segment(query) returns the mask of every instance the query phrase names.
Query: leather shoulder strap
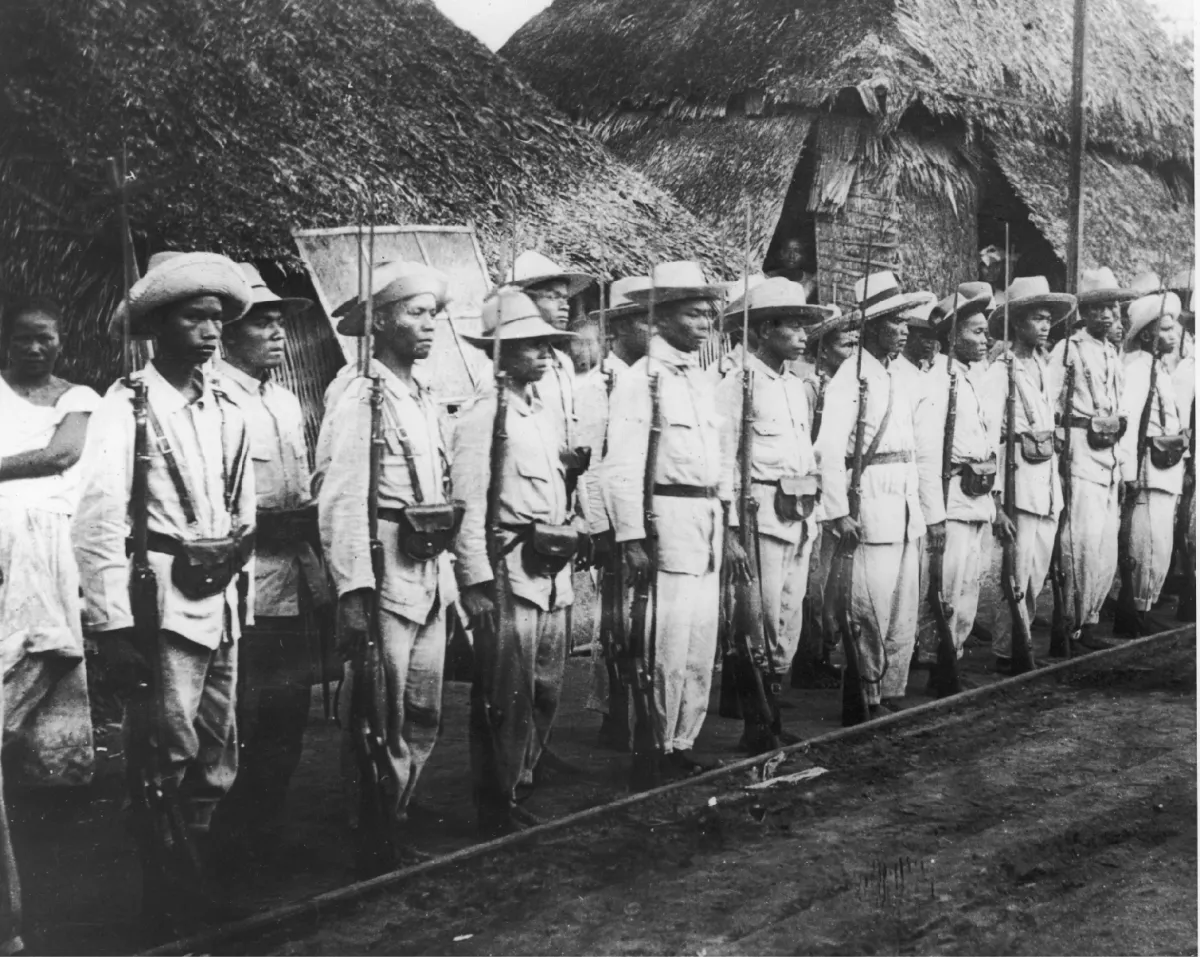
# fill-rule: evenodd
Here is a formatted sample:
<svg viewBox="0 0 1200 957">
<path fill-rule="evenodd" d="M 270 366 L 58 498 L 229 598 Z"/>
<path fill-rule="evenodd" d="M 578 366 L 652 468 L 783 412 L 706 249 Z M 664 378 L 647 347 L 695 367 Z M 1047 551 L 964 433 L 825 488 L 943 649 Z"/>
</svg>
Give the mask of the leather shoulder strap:
<svg viewBox="0 0 1200 957">
<path fill-rule="evenodd" d="M 863 457 L 863 465 L 864 469 L 871 463 L 877 452 L 883 436 L 890 422 L 893 407 L 894 395 L 894 379 L 889 371 L 888 376 L 888 391 L 887 404 L 884 414 L 876 431 Z"/>
<path fill-rule="evenodd" d="M 190 526 L 196 526 L 198 522 L 194 507 L 172 448 L 168 442 L 152 406 L 147 402 L 148 419 L 155 434 L 155 442 L 163 459 L 186 520 Z"/>
</svg>

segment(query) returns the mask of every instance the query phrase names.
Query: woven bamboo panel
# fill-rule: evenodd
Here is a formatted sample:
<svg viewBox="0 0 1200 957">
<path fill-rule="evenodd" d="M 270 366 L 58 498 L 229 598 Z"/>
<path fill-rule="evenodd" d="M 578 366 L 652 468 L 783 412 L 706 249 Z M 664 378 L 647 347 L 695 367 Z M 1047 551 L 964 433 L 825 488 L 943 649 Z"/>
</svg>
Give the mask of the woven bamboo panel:
<svg viewBox="0 0 1200 957">
<path fill-rule="evenodd" d="M 275 374 L 275 379 L 299 397 L 304 415 L 304 428 L 310 468 L 314 466 L 316 442 L 324 412 L 324 392 L 344 362 L 342 351 L 327 319 L 310 314 L 306 316 L 290 317 L 287 321 L 287 338 L 284 364 Z"/>
<path fill-rule="evenodd" d="M 864 274 L 869 245 L 872 273 L 884 269 L 897 270 L 900 264 L 900 209 L 895 197 L 882 192 L 856 175 L 846 194 L 845 204 L 838 214 L 817 213 L 816 228 L 819 296 L 822 303 L 837 303 L 844 311 L 854 307 L 853 283 Z"/>
</svg>

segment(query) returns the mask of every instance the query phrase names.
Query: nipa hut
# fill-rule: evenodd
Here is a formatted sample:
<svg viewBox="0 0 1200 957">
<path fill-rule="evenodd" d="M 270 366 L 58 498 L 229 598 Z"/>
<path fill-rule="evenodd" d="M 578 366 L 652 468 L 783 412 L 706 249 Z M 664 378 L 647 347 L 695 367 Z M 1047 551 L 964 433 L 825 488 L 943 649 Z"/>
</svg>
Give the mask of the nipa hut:
<svg viewBox="0 0 1200 957">
<path fill-rule="evenodd" d="M 1001 283 L 1002 267 L 982 250 L 1004 246 L 1005 224 L 1010 224 L 1018 274 L 1048 273 L 1060 289 L 1065 280 L 1067 151 L 1073 27 L 1071 0 L 574 0 L 558 0 L 524 26 L 500 51 L 531 83 L 702 218 L 738 233 L 745 201 L 754 209 L 754 253 L 769 265 L 784 238 L 799 237 L 814 247 L 821 295 L 846 301 L 852 280 L 862 273 L 868 245 L 909 284 L 942 290 L 979 274 Z M 1194 224 L 1193 92 L 1191 49 L 1167 38 L 1142 0 L 1091 0 L 1085 100 L 1090 136 L 1084 169 L 1085 225 L 1082 265 L 1109 264 L 1126 279 L 1146 268 L 1191 261 Z"/>
<path fill-rule="evenodd" d="M 0 104 L 0 292 L 6 297 L 45 293 L 65 302 L 69 317 L 62 374 L 104 390 L 119 372 L 118 351 L 103 334 L 106 320 L 122 292 L 115 195 L 107 179 L 107 157 L 125 155 L 133 177 L 129 207 L 139 259 L 164 248 L 205 249 L 256 262 L 274 288 L 313 296 L 291 236 L 292 228 L 335 227 L 361 221 L 364 186 L 373 194 L 379 224 L 474 224 L 493 277 L 499 277 L 515 223 L 517 240 L 581 268 L 618 274 L 644 271 L 649 259 L 699 258 L 719 272 L 723 264 L 719 247 L 674 199 L 612 155 L 519 79 L 511 67 L 445 18 L 428 0 L 9 0 L 0 6 L 0 62 L 4 63 Z M 344 360 L 327 322 L 297 328 L 284 378 L 301 394 L 313 430 L 324 387 Z"/>
</svg>

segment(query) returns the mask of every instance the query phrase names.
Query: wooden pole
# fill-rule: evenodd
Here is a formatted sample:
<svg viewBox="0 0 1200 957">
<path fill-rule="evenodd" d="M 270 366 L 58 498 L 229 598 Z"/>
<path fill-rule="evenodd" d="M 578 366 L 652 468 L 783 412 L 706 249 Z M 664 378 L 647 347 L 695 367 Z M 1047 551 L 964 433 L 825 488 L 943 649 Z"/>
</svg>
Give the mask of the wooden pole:
<svg viewBox="0 0 1200 957">
<path fill-rule="evenodd" d="M 1068 193 L 1068 224 L 1066 278 L 1067 291 L 1076 292 L 1080 268 L 1081 246 L 1084 213 L 1082 198 L 1082 172 L 1087 136 L 1084 96 L 1086 85 L 1087 0 L 1074 0 L 1074 25 Z"/>
</svg>

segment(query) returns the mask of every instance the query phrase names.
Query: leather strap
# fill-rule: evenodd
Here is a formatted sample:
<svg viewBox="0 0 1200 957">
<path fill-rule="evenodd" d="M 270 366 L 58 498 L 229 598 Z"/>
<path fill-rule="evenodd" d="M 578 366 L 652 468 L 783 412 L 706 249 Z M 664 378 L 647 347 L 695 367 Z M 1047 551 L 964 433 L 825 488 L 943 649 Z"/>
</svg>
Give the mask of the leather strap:
<svg viewBox="0 0 1200 957">
<path fill-rule="evenodd" d="M 653 491 L 656 496 L 703 499 L 712 499 L 718 497 L 717 487 L 686 485 L 678 485 L 656 484 Z"/>
<path fill-rule="evenodd" d="M 887 404 L 884 414 L 868 448 L 863 457 L 863 469 L 875 463 L 877 452 L 883 436 L 890 422 L 893 407 L 894 393 L 894 379 L 888 371 L 888 391 Z M 909 461 L 908 457 L 901 461 Z"/>
<path fill-rule="evenodd" d="M 913 452 L 910 450 L 886 452 L 877 454 L 868 462 L 864 456 L 864 461 L 863 465 L 864 469 L 870 466 L 888 464 L 907 463 L 913 461 Z M 853 459 L 846 459 L 846 466 L 849 470 L 853 464 Z"/>
</svg>

